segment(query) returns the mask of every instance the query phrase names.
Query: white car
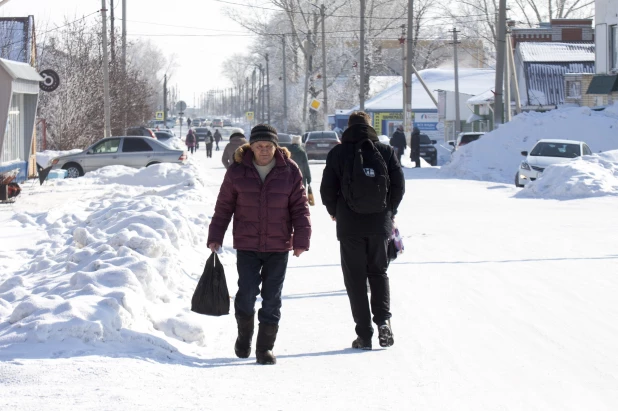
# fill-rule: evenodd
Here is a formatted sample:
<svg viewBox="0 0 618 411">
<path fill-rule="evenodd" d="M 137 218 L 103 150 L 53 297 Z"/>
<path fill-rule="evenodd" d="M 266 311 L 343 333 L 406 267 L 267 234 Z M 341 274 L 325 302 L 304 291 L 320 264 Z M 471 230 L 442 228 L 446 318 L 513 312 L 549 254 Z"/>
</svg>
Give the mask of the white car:
<svg viewBox="0 0 618 411">
<path fill-rule="evenodd" d="M 571 140 L 549 139 L 543 139 L 538 141 L 530 152 L 522 151 L 521 154 L 527 158 L 521 163 L 518 171 L 515 176 L 515 183 L 516 187 L 523 187 L 529 182 L 537 179 L 549 165 L 557 164 L 567 162 L 574 158 L 584 155 L 591 155 L 592 152 L 585 142 Z"/>
</svg>

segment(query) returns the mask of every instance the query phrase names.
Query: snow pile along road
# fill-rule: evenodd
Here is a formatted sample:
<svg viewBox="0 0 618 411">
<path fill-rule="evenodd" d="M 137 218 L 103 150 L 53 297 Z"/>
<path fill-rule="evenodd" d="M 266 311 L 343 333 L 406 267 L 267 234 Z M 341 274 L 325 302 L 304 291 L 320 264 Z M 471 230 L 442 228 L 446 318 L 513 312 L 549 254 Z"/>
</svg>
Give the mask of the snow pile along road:
<svg viewBox="0 0 618 411">
<path fill-rule="evenodd" d="M 618 104 L 600 112 L 594 111 L 587 107 L 563 108 L 544 113 L 532 112 L 519 114 L 508 123 L 501 126 L 496 130 L 483 136 L 478 140 L 461 148 L 455 152 L 450 163 L 442 167 L 440 174 L 446 177 L 513 183 L 515 174 L 522 160 L 521 151 L 530 151 L 536 142 L 541 139 L 564 139 L 585 141 L 594 153 L 618 149 Z"/>
<path fill-rule="evenodd" d="M 90 185 L 104 187 L 101 198 L 81 207 L 76 204 L 74 213 L 64 213 L 52 210 L 44 213 L 19 213 L 14 217 L 24 228 L 37 227 L 46 231 L 49 238 L 38 243 L 32 260 L 18 271 L 0 277 L 0 348 L 15 343 L 36 343 L 50 341 L 93 343 L 112 342 L 129 343 L 136 340 L 175 350 L 163 337 L 203 344 L 205 335 L 198 317 L 189 313 L 189 302 L 196 283 L 181 267 L 181 250 L 204 244 L 207 219 L 203 214 L 196 215 L 183 204 L 183 198 L 202 198 L 204 187 L 194 165 L 162 164 L 139 170 L 116 166 L 104 168 L 83 178 L 63 182 L 63 187 Z M 140 190 L 122 190 L 126 183 L 147 186 Z M 161 187 L 159 191 L 148 187 Z"/>
<path fill-rule="evenodd" d="M 565 163 L 548 166 L 539 179 L 529 183 L 515 196 L 521 198 L 536 198 L 559 199 L 563 200 L 570 199 L 612 195 L 618 195 L 618 150 L 616 150 L 575 159 Z"/>
</svg>

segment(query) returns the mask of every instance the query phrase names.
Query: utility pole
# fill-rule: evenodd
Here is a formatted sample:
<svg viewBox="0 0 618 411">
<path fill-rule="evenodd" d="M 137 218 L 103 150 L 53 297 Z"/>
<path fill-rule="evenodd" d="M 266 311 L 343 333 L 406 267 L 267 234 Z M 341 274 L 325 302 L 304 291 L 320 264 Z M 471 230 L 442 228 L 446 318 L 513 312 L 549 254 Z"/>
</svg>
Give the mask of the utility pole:
<svg viewBox="0 0 618 411">
<path fill-rule="evenodd" d="M 360 64 L 359 62 L 360 68 L 359 72 L 360 74 L 360 85 L 359 102 L 360 110 L 364 112 L 365 106 L 365 89 L 364 91 L 365 83 L 365 20 L 366 0 L 360 0 Z"/>
<path fill-rule="evenodd" d="M 270 96 L 270 91 L 269 70 L 269 57 L 267 52 L 265 56 L 266 64 L 266 74 L 267 82 L 266 80 L 267 96 L 267 121 L 269 125 L 271 121 L 271 117 Z"/>
<path fill-rule="evenodd" d="M 287 133 L 288 129 L 287 96 L 287 87 L 286 56 L 286 38 L 284 34 L 282 37 L 282 42 L 283 54 L 282 58 L 283 68 L 283 112 L 284 110 L 283 117 L 284 133 Z"/>
<path fill-rule="evenodd" d="M 305 63 L 306 69 L 304 86 L 303 103 L 303 119 L 301 128 L 303 133 L 306 131 L 307 127 L 306 121 L 307 115 L 307 96 L 309 79 L 310 71 L 310 64 L 312 57 L 312 49 L 311 34 L 311 30 L 308 30 L 307 36 L 306 47 L 306 59 Z"/>
<path fill-rule="evenodd" d="M 402 102 L 403 122 L 403 128 L 404 132 L 409 129 L 408 119 L 405 113 L 405 109 L 407 100 L 406 95 L 406 91 L 407 91 L 405 86 L 406 82 L 406 43 L 406 24 L 401 25 L 402 32 L 400 40 L 402 57 L 401 56 L 402 66 L 401 70 L 402 80 L 402 94 L 403 98 Z"/>
<path fill-rule="evenodd" d="M 256 69 L 255 66 L 252 72 L 252 76 L 251 97 L 251 110 L 254 114 L 254 119 L 258 118 L 257 117 L 257 112 L 255 102 L 255 91 L 256 73 Z"/>
<path fill-rule="evenodd" d="M 496 56 L 495 81 L 495 88 L 494 92 L 495 96 L 494 111 L 494 128 L 496 128 L 503 123 L 504 115 L 503 93 L 505 52 L 506 22 L 506 0 L 499 0 L 499 8 L 497 29 Z"/>
<path fill-rule="evenodd" d="M 163 113 L 164 126 L 167 127 L 167 74 L 164 75 L 163 94 L 163 109 L 164 115 Z"/>
<path fill-rule="evenodd" d="M 110 0 L 110 26 L 111 42 L 110 46 L 111 50 L 111 60 L 114 66 L 115 66 L 116 59 L 115 40 L 115 21 L 114 12 L 115 14 L 114 5 L 114 0 Z"/>
<path fill-rule="evenodd" d="M 107 35 L 107 15 L 106 2 L 105 0 L 101 0 L 102 7 L 101 11 L 102 17 L 103 62 L 104 100 L 104 137 L 109 137 L 112 135 L 111 130 L 110 99 L 109 98 L 110 89 L 109 82 L 108 52 Z"/>
<path fill-rule="evenodd" d="M 454 69 L 455 91 L 455 111 L 456 117 L 454 130 L 455 134 L 455 139 L 457 136 L 461 130 L 460 105 L 459 83 L 458 66 L 458 51 L 457 44 L 458 46 L 457 34 L 458 32 L 456 28 L 453 28 L 452 32 L 453 32 L 454 59 Z"/>
<path fill-rule="evenodd" d="M 322 27 L 322 61 L 323 71 L 322 75 L 323 85 L 323 94 L 324 116 L 324 130 L 329 130 L 328 115 L 329 113 L 328 108 L 327 85 L 327 77 L 326 73 L 327 69 L 326 62 L 326 56 L 325 33 L 325 6 L 326 5 L 322 4 L 320 9 L 321 13 Z"/>
<path fill-rule="evenodd" d="M 513 22 L 509 22 L 509 29 L 507 33 L 507 44 L 508 46 L 507 51 L 511 66 L 511 72 L 513 80 L 515 94 L 516 114 L 521 114 L 521 104 L 518 83 L 517 75 L 515 65 L 511 37 L 511 33 L 510 26 L 516 24 Z"/>
<path fill-rule="evenodd" d="M 126 26 L 126 17 L 127 19 L 126 4 L 127 0 L 122 0 L 122 36 L 121 34 L 122 40 L 122 65 L 126 76 L 126 37 L 127 33 Z"/>
<path fill-rule="evenodd" d="M 510 60 L 508 51 L 505 50 L 505 76 L 504 83 L 505 81 L 504 92 L 505 116 L 505 122 L 511 122 L 511 101 L 510 84 L 511 86 L 510 79 Z M 510 45 L 506 44 L 506 47 L 510 47 Z M 504 42 L 506 43 L 506 37 Z"/>
<path fill-rule="evenodd" d="M 405 79 L 404 84 L 405 88 L 406 102 L 404 106 L 404 117 L 407 118 L 405 133 L 408 141 L 410 141 L 412 129 L 412 86 L 413 58 L 414 54 L 413 45 L 413 8 L 414 0 L 408 0 L 407 32 L 406 44 L 407 48 L 406 53 L 406 62 Z"/>
<path fill-rule="evenodd" d="M 126 56 L 126 36 L 127 32 L 126 27 L 126 17 L 127 19 L 126 2 L 128 0 L 122 0 L 122 27 L 121 40 L 122 44 L 121 55 L 121 60 L 123 79 L 123 84 L 127 85 L 126 84 L 127 75 Z M 126 88 L 125 86 L 122 93 L 123 95 L 123 107 L 124 115 L 123 130 L 126 130 L 127 125 L 128 103 L 128 98 Z"/>
</svg>

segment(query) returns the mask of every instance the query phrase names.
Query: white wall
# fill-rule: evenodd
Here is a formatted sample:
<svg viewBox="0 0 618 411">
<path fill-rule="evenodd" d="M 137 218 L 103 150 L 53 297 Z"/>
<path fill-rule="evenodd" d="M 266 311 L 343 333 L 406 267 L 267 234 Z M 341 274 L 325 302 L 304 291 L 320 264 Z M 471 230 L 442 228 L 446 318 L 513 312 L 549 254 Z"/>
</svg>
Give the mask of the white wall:
<svg viewBox="0 0 618 411">
<path fill-rule="evenodd" d="M 606 74 L 609 72 L 610 58 L 610 45 L 609 36 L 610 26 L 614 25 L 618 25 L 618 1 L 614 0 L 595 0 L 595 19 L 596 25 L 595 29 L 596 57 L 595 65 L 597 74 Z"/>
</svg>

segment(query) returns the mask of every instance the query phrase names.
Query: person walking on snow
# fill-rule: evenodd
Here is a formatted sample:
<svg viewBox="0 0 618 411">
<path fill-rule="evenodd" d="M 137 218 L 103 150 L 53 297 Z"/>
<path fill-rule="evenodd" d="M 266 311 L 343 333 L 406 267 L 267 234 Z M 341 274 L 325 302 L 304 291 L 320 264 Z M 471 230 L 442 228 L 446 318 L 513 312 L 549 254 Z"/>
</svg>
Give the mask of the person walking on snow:
<svg viewBox="0 0 618 411">
<path fill-rule="evenodd" d="M 194 152 L 195 147 L 196 143 L 196 138 L 194 133 L 192 129 L 189 129 L 188 133 L 185 140 L 186 145 L 191 153 L 193 154 Z"/>
<path fill-rule="evenodd" d="M 214 134 L 214 138 L 216 145 L 216 151 L 219 151 L 219 143 L 222 139 L 222 137 L 218 129 L 216 129 Z"/>
<path fill-rule="evenodd" d="M 241 146 L 247 144 L 244 134 L 239 132 L 235 132 L 230 136 L 228 144 L 225 147 L 222 157 L 222 163 L 227 170 L 234 162 L 234 155 L 236 150 Z"/>
<path fill-rule="evenodd" d="M 212 148 L 214 139 L 210 130 L 207 130 L 205 140 L 206 146 L 206 150 L 207 158 L 212 158 Z"/>
<path fill-rule="evenodd" d="M 389 238 L 392 233 L 393 221 L 405 191 L 405 182 L 403 172 L 392 148 L 379 142 L 376 132 L 370 125 L 369 115 L 364 112 L 354 112 L 349 117 L 348 128 L 344 131 L 341 144 L 332 148 L 327 157 L 320 190 L 323 203 L 331 217 L 336 222 L 337 236 L 340 243 L 341 263 L 346 290 L 349 298 L 357 336 L 351 348 L 368 350 L 372 349 L 372 336 L 374 331 L 371 320 L 378 326 L 380 347 L 388 347 L 395 344 L 391 324 L 389 279 L 387 274 L 388 260 L 387 250 Z M 371 290 L 371 303 L 367 297 L 367 279 Z M 379 206 L 384 208 L 380 211 L 365 213 Z"/>
<path fill-rule="evenodd" d="M 421 168 L 420 155 L 420 129 L 415 126 L 411 135 L 411 152 L 410 157 L 413 162 L 415 162 L 415 168 Z"/>
<path fill-rule="evenodd" d="M 261 286 L 262 307 L 258 312 L 259 329 L 256 344 L 256 359 L 258 364 L 276 364 L 276 358 L 273 349 L 279 327 L 282 289 L 287 267 L 289 250 L 297 257 L 309 249 L 311 232 L 310 212 L 307 197 L 302 186 L 302 177 L 298 166 L 291 160 L 289 150 L 278 146 L 277 130 L 268 125 L 258 124 L 251 130 L 249 142 L 236 150 L 233 163 L 227 170 L 216 203 L 214 215 L 209 226 L 208 247 L 214 252 L 220 248 L 232 217 L 234 218 L 233 237 L 234 247 L 237 251 L 238 289 L 234 303 L 238 334 L 234 348 L 238 358 L 249 358 L 254 330 L 255 302 Z"/>
<path fill-rule="evenodd" d="M 398 125 L 390 140 L 390 145 L 395 148 L 397 159 L 401 165 L 401 159 L 407 145 L 405 135 L 403 131 L 403 125 Z"/>
<path fill-rule="evenodd" d="M 293 135 L 291 139 L 292 141 L 289 147 L 289 152 L 290 150 L 292 160 L 298 165 L 302 173 L 303 179 L 303 185 L 306 189 L 311 182 L 311 174 L 308 161 L 308 157 L 305 150 L 301 146 L 301 136 L 297 135 Z"/>
<path fill-rule="evenodd" d="M 188 127 L 191 127 L 192 120 L 189 118 L 187 118 L 187 123 Z"/>
</svg>

